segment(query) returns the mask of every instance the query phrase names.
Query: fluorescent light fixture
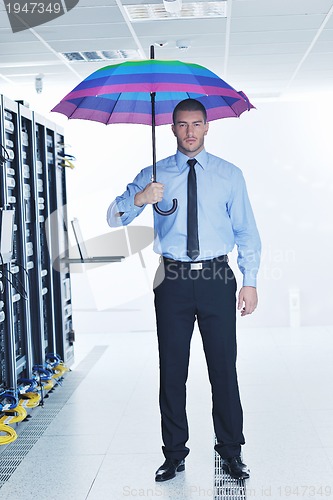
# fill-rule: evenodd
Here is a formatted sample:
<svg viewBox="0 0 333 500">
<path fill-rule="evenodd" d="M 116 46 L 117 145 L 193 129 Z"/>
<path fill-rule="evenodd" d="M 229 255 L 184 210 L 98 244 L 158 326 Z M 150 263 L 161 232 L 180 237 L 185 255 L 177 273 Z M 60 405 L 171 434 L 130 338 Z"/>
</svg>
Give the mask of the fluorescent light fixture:
<svg viewBox="0 0 333 500">
<path fill-rule="evenodd" d="M 220 17 L 225 18 L 227 17 L 227 0 L 183 3 L 180 11 L 176 11 L 172 14 L 171 11 L 167 11 L 171 4 L 177 4 L 181 3 L 181 0 L 163 0 L 163 3 L 154 4 L 128 5 L 123 5 L 128 15 L 131 22 L 138 22 L 142 21 L 175 19 L 175 14 L 177 15 L 177 19 L 210 18 Z"/>
<path fill-rule="evenodd" d="M 74 62 L 94 62 L 115 60 L 134 59 L 141 59 L 137 50 L 102 50 L 100 51 L 92 51 L 70 52 L 60 53 L 67 61 Z"/>
<path fill-rule="evenodd" d="M 175 14 L 180 13 L 182 6 L 182 0 L 163 0 L 164 7 L 167 12 L 171 14 Z"/>
</svg>

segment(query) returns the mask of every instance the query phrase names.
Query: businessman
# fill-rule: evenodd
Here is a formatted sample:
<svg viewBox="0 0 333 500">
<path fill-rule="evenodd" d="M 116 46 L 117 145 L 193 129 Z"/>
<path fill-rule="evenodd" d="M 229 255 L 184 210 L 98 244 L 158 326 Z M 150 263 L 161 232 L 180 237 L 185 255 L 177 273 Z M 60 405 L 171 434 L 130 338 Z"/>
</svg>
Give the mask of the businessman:
<svg viewBox="0 0 333 500">
<path fill-rule="evenodd" d="M 186 409 L 186 385 L 189 361 L 190 343 L 195 321 L 201 333 L 212 391 L 212 411 L 216 442 L 215 449 L 221 456 L 223 469 L 235 479 L 248 479 L 249 471 L 242 459 L 241 447 L 245 442 L 243 432 L 243 415 L 238 386 L 236 367 L 236 309 L 243 316 L 250 314 L 257 308 L 256 278 L 260 256 L 260 239 L 241 170 L 232 164 L 207 152 L 203 144 L 209 128 L 206 110 L 200 102 L 194 99 L 187 99 L 178 103 L 173 112 L 172 131 L 177 140 L 177 153 L 157 163 L 159 182 L 150 182 L 153 167 L 144 168 L 127 187 L 126 191 L 111 203 L 107 216 L 109 225 L 115 227 L 128 224 L 148 206 L 157 203 L 162 210 L 167 210 L 173 197 L 178 199 L 178 207 L 172 215 L 164 216 L 154 212 L 155 243 L 154 250 L 162 256 L 154 283 L 155 305 L 160 367 L 160 404 L 164 462 L 156 471 L 155 480 L 159 482 L 169 480 L 185 469 L 185 459 L 190 450 L 186 445 L 189 436 Z M 228 262 L 228 254 L 236 244 L 238 252 L 238 266 L 243 275 L 243 283 L 236 298 L 236 280 Z"/>
</svg>

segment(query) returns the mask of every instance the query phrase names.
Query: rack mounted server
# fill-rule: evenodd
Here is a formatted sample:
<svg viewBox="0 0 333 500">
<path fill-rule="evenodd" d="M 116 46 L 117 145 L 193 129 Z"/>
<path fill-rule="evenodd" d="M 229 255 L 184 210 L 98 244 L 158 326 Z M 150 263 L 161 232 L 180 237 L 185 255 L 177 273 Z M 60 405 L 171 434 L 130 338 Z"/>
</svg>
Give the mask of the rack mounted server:
<svg viewBox="0 0 333 500">
<path fill-rule="evenodd" d="M 64 165 L 64 134 L 61 128 L 21 104 L 0 95 L 0 210 L 1 214 L 0 251 L 0 388 L 16 389 L 18 378 L 31 378 L 33 366 L 43 364 L 47 353 L 58 353 L 68 367 L 72 364 L 74 353 L 74 332 L 72 322 L 72 309 L 69 265 L 61 257 L 65 256 L 68 247 L 66 197 L 66 169 Z"/>
</svg>

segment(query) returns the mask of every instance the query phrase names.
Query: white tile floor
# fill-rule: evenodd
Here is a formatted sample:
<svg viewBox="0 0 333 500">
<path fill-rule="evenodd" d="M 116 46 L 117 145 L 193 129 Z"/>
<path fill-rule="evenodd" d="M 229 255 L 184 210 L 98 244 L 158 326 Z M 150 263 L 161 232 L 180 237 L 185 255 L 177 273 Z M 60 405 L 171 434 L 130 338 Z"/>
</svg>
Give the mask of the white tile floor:
<svg viewBox="0 0 333 500">
<path fill-rule="evenodd" d="M 158 368 L 157 345 L 154 331 L 117 331 L 110 312 L 109 333 L 77 333 L 76 366 L 95 345 L 107 345 L 108 349 L 87 375 L 64 407 L 10 478 L 0 490 L 1 500 L 119 500 L 139 498 L 149 499 L 160 498 L 179 500 L 190 498 L 213 498 L 214 470 L 213 433 L 211 419 L 210 392 L 199 332 L 194 332 L 188 388 L 188 414 L 191 436 L 189 444 L 191 452 L 187 460 L 185 473 L 178 474 L 174 480 L 161 484 L 154 483 L 154 472 L 162 462 L 158 404 Z M 333 327 L 308 328 L 240 329 L 238 333 L 238 370 L 245 420 L 245 434 L 247 442 L 243 449 L 245 462 L 251 467 L 251 477 L 247 484 L 247 499 L 316 499 L 333 498 Z M 128 323 L 135 324 L 133 318 Z"/>
</svg>

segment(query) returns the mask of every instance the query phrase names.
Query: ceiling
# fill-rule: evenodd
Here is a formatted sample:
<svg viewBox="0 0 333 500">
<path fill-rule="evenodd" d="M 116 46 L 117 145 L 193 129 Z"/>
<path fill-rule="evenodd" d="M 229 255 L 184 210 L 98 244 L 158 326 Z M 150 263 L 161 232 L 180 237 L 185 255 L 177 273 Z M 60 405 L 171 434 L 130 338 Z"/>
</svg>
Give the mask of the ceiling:
<svg viewBox="0 0 333 500">
<path fill-rule="evenodd" d="M 238 90 L 244 90 L 250 98 L 279 97 L 289 92 L 333 91 L 333 0 L 227 0 L 227 17 L 184 19 L 172 16 L 168 19 L 131 22 L 124 7 L 129 4 L 163 4 L 162 0 L 80 0 L 76 7 L 57 19 L 29 30 L 13 33 L 11 29 L 3 1 L 0 5 L 0 93 L 6 94 L 6 90 L 14 87 L 24 94 L 24 88 L 30 87 L 39 73 L 44 75 L 44 89 L 56 86 L 67 86 L 69 91 L 86 76 L 99 68 L 113 62 L 68 62 L 62 57 L 61 52 L 112 50 L 135 50 L 139 59 L 149 57 L 150 44 L 161 43 L 165 46 L 155 48 L 155 57 L 159 59 L 178 59 L 204 65 L 216 73 Z M 190 46 L 186 51 L 177 47 L 179 40 Z"/>
</svg>

